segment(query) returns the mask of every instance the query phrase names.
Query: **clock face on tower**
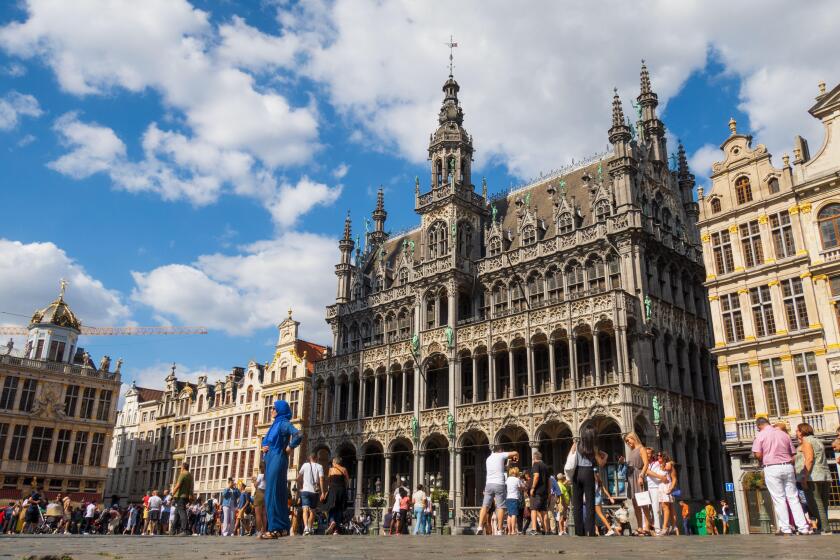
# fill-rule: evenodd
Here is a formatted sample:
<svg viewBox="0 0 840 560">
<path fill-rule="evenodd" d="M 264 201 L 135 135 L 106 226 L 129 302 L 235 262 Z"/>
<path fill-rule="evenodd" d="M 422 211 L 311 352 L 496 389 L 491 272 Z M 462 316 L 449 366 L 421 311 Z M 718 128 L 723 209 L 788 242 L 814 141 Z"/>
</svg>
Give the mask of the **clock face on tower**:
<svg viewBox="0 0 840 560">
<path fill-rule="evenodd" d="M 290 334 L 287 330 L 286 332 L 283 332 L 281 336 L 281 340 L 284 342 L 288 342 L 290 338 L 291 335 Z"/>
</svg>

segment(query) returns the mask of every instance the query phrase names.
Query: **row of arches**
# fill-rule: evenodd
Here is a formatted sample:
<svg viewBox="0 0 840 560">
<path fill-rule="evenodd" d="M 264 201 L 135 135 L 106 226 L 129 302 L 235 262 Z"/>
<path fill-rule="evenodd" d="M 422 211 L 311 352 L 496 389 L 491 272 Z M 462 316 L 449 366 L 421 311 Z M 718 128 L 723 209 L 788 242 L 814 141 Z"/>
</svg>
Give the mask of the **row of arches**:
<svg viewBox="0 0 840 560">
<path fill-rule="evenodd" d="M 507 451 L 517 451 L 520 456 L 519 466 L 524 469 L 531 468 L 533 452 L 539 450 L 552 473 L 560 473 L 574 440 L 572 427 L 559 421 L 549 421 L 537 428 L 531 437 L 523 426 L 509 424 L 490 435 L 478 428 L 468 429 L 453 443 L 442 433 L 432 433 L 416 446 L 408 438 L 398 437 L 387 444 L 375 439 L 356 447 L 350 441 L 341 443 L 332 451 L 324 444 L 315 447 L 324 463 L 332 452 L 340 456 L 351 477 L 351 495 L 358 498 L 357 504 L 366 504 L 368 496 L 374 494 L 391 495 L 397 483 L 402 480 L 413 489 L 417 484 L 447 489 L 459 507 L 480 507 L 486 476 L 485 462 L 491 451 L 491 444 Z M 638 416 L 633 427 L 647 446 L 667 452 L 677 466 L 679 485 L 683 498 L 692 499 L 719 497 L 722 481 L 720 446 L 715 439 L 688 430 L 684 435 L 678 427 L 671 432 L 663 426 L 658 434 L 644 416 Z M 614 417 L 596 416 L 588 420 L 596 430 L 598 447 L 607 454 L 607 464 L 602 472 L 602 478 L 612 496 L 628 497 L 629 489 L 624 462 L 629 450 L 625 448 L 624 432 Z"/>
</svg>

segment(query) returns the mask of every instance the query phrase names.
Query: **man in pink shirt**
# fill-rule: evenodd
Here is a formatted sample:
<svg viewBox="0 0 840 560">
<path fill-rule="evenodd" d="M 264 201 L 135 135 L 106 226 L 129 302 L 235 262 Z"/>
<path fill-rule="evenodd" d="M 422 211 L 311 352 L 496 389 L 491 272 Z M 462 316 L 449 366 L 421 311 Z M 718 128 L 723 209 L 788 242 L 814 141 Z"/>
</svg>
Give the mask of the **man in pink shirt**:
<svg viewBox="0 0 840 560">
<path fill-rule="evenodd" d="M 793 462 L 795 451 L 790 436 L 782 430 L 776 428 L 770 424 L 767 418 L 760 417 L 755 421 L 759 432 L 754 441 L 752 448 L 755 457 L 762 462 L 766 486 L 772 498 L 777 524 L 777 530 L 786 535 L 793 535 L 793 528 L 789 522 L 788 507 L 789 507 L 800 534 L 811 534 L 811 530 L 804 515 L 798 496 L 796 485 L 796 478 Z"/>
</svg>

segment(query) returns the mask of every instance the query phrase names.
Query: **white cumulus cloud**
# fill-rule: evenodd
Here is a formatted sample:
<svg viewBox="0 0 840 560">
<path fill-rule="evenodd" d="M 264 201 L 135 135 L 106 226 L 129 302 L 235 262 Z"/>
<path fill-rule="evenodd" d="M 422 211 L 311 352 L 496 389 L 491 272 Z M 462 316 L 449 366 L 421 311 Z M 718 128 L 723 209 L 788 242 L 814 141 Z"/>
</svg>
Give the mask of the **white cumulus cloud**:
<svg viewBox="0 0 840 560">
<path fill-rule="evenodd" d="M 28 94 L 24 94 L 14 91 L 10 91 L 0 99 L 0 130 L 5 131 L 14 129 L 18 124 L 21 118 L 27 116 L 36 118 L 42 115 L 43 113 L 37 100 L 34 96 Z"/>
<path fill-rule="evenodd" d="M 324 322 L 324 307 L 334 298 L 335 282 L 333 267 L 338 258 L 335 240 L 324 236 L 288 231 L 279 235 L 277 239 L 259 242 L 242 248 L 240 253 L 231 255 L 218 253 L 201 256 L 191 264 L 170 264 L 145 272 L 133 272 L 135 287 L 131 296 L 134 301 L 150 307 L 158 314 L 183 324 L 195 324 L 225 331 L 232 335 L 246 335 L 258 329 L 275 325 L 289 307 L 293 308 L 295 316 L 314 340 L 330 343 L 331 338 Z"/>
<path fill-rule="evenodd" d="M 0 238 L 0 310 L 14 315 L 0 315 L 0 323 L 15 325 L 24 325 L 35 310 L 45 307 L 57 297 L 59 289 L 59 280 L 64 277 L 69 283 L 66 294 L 66 300 L 83 324 L 91 326 L 123 325 L 129 317 L 129 310 L 118 292 L 105 287 L 102 282 L 92 276 L 63 250 L 51 242 L 40 242 L 26 243 Z"/>
</svg>

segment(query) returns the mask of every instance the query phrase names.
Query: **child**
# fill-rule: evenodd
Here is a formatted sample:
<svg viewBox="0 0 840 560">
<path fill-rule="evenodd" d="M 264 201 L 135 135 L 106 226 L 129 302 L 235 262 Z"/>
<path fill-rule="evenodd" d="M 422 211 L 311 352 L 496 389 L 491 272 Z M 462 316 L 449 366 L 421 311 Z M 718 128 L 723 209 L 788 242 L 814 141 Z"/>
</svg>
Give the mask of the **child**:
<svg viewBox="0 0 840 560">
<path fill-rule="evenodd" d="M 632 534 L 629 518 L 629 513 L 626 505 L 626 501 L 622 501 L 618 509 L 615 510 L 614 515 L 616 522 L 614 531 L 619 535 L 623 536 L 626 530 L 628 534 Z"/>
</svg>

